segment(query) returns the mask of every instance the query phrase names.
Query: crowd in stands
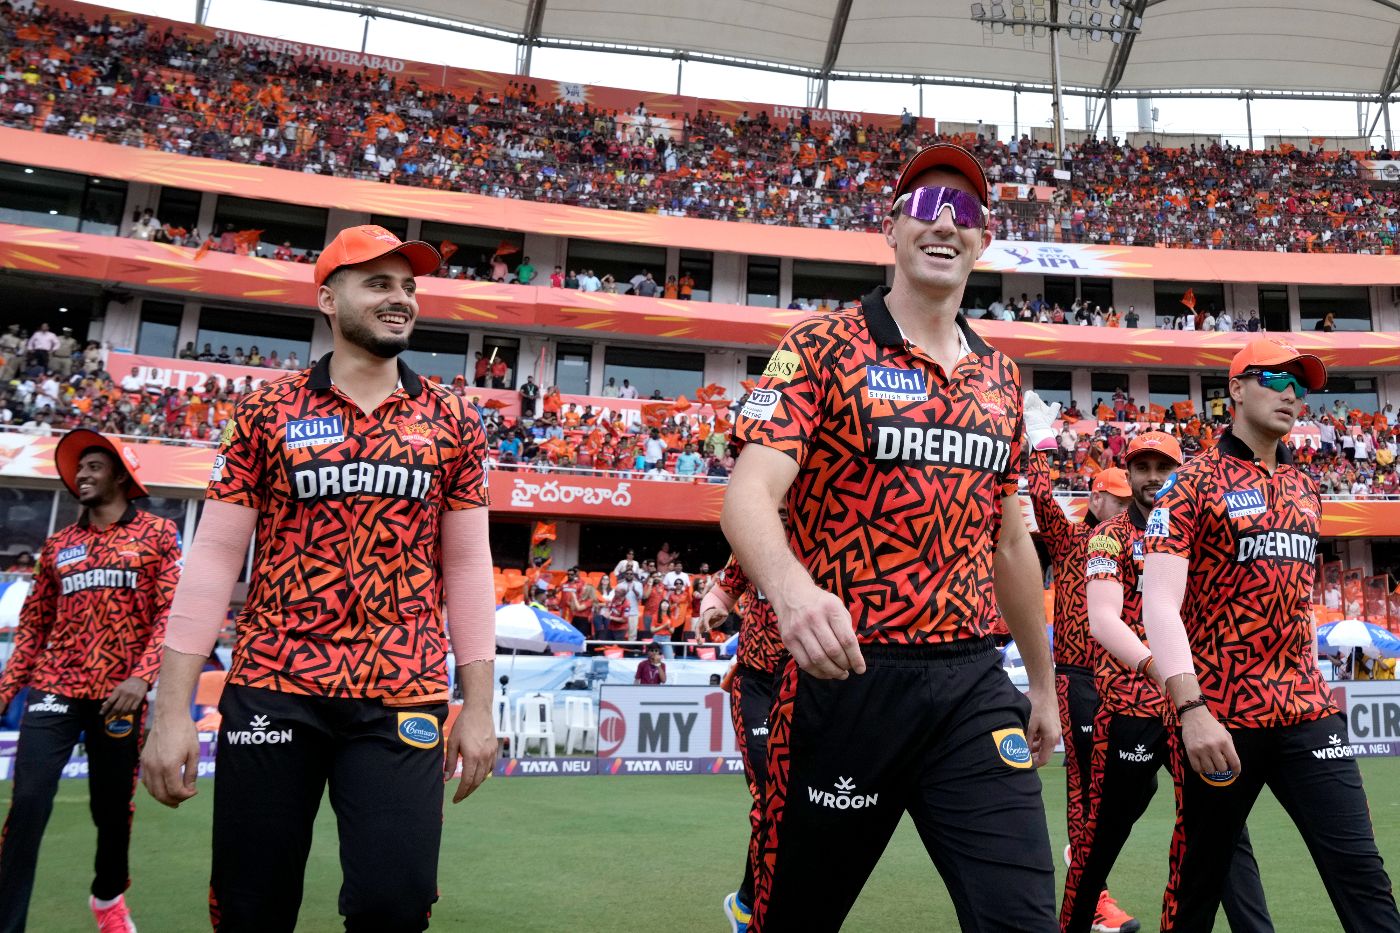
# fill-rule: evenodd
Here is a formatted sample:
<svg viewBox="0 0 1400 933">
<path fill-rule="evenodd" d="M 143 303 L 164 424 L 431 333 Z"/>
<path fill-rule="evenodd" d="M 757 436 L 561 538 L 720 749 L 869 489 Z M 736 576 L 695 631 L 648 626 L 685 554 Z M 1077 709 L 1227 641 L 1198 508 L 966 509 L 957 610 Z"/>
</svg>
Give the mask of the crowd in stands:
<svg viewBox="0 0 1400 933">
<path fill-rule="evenodd" d="M 615 112 L 548 98 L 526 79 L 502 93 L 453 94 L 385 74 L 352 73 L 285 54 L 179 37 L 137 23 L 123 27 L 40 6 L 28 10 L 0 4 L 0 123 L 77 137 L 287 169 L 574 205 L 728 220 L 863 230 L 878 229 L 898 167 L 918 147 L 941 137 L 920 131 L 908 115 L 897 127 L 770 119 L 765 111 L 726 120 L 712 113 Z M 1056 182 L 1054 152 L 1027 137 L 1002 142 L 976 133 L 959 138 L 981 156 L 992 182 L 1053 187 L 1052 197 L 1002 204 L 996 235 L 1008 239 L 1266 250 L 1395 253 L 1400 224 L 1397 189 L 1370 183 L 1353 154 L 1280 147 L 1262 152 L 1217 145 L 1170 149 L 1090 139 L 1065 151 L 1071 182 Z M 142 236 L 198 245 L 206 242 L 199 233 L 136 217 Z M 220 231 L 216 248 L 238 249 L 235 231 Z M 284 243 L 280 258 L 308 261 Z M 1387 160 L 1392 153 L 1380 149 L 1362 155 Z"/>
<path fill-rule="evenodd" d="M 1177 436 L 1188 458 L 1217 443 L 1229 424 L 1228 403 L 1223 397 L 1208 398 L 1205 412 L 1197 413 L 1190 402 L 1179 402 L 1170 410 L 1158 405 L 1141 406 L 1121 388 L 1108 398 L 1099 398 L 1087 413 L 1073 399 L 1062 413 L 1062 425 L 1053 459 L 1057 489 L 1087 494 L 1094 474 L 1103 469 L 1123 465 L 1122 454 L 1137 432 L 1156 428 Z M 1296 464 L 1314 478 L 1323 496 L 1347 499 L 1400 496 L 1400 463 L 1400 427 L 1392 404 L 1377 412 L 1364 412 L 1337 398 L 1330 407 L 1306 408 L 1287 444 Z"/>
<path fill-rule="evenodd" d="M 1077 299 L 1066 310 L 1057 302 L 1048 301 L 1039 293 L 1032 300 L 1024 293 L 1018 298 L 1011 296 L 993 301 L 985 310 L 979 305 L 967 310 L 969 318 L 1017 322 L 1104 327 L 1139 328 L 1144 320 L 1133 305 L 1121 313 L 1111 305 L 1106 309 L 1100 305 Z M 1189 331 L 1258 332 L 1265 329 L 1257 311 L 1253 310 L 1236 318 L 1227 311 L 1217 313 L 1213 307 L 1186 306 L 1182 313 L 1176 316 L 1158 315 L 1157 328 Z M 1330 313 L 1316 329 L 1329 331 L 1334 328 Z"/>
</svg>

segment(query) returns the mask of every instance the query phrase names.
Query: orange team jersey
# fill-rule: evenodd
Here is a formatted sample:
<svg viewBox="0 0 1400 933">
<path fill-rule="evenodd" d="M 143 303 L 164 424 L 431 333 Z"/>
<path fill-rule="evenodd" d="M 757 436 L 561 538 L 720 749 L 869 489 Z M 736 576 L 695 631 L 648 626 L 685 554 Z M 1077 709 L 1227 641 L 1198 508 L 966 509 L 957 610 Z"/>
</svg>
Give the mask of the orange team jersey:
<svg viewBox="0 0 1400 933">
<path fill-rule="evenodd" d="M 944 643 L 987 637 L 994 619 L 993 558 L 1001 526 L 1003 498 L 1017 493 L 1023 434 L 1020 376 L 1014 362 L 982 341 L 960 315 L 956 320 L 968 350 L 949 374 L 905 340 L 885 304 L 886 286 L 867 295 L 860 307 L 802 321 L 787 333 L 741 412 L 735 436 L 782 452 L 795 459 L 799 470 L 787 496 L 791 547 L 817 583 L 848 605 L 858 640 L 864 643 Z"/>
<path fill-rule="evenodd" d="M 179 575 L 182 548 L 174 522 L 129 506 L 120 519 L 102 531 L 91 526 L 86 511 L 78 522 L 55 533 L 45 543 L 34 572 L 32 587 L 23 605 L 11 657 L 0 680 L 0 706 L 6 703 L 24 686 L 73 699 L 105 699 L 117 685 L 134 675 L 153 685 L 160 665 L 166 620 Z"/>
<path fill-rule="evenodd" d="M 1145 553 L 1174 555 L 1190 561 L 1182 613 L 1203 695 L 1212 713 L 1226 725 L 1253 728 L 1285 725 L 1314 720 L 1338 711 L 1317 664 L 1310 616 L 1321 505 L 1314 481 L 1293 465 L 1283 444 L 1278 447 L 1278 468 L 1271 476 L 1248 447 L 1227 430 L 1219 443 L 1181 467 L 1161 489 L 1145 529 Z"/>
<path fill-rule="evenodd" d="M 1115 518 L 1097 526 L 1088 541 L 1084 576 L 1087 581 L 1106 580 L 1121 584 L 1123 592 L 1122 620 L 1142 642 L 1146 643 L 1146 633 L 1142 618 L 1142 564 L 1144 557 L 1143 532 L 1147 523 L 1135 503 Z M 1095 684 L 1102 708 L 1113 713 L 1167 720 L 1169 705 L 1155 681 L 1124 666 L 1107 651 L 1095 644 Z"/>
<path fill-rule="evenodd" d="M 425 381 L 399 361 L 400 386 L 373 413 L 365 414 L 331 383 L 328 353 L 314 367 L 260 387 L 240 403 L 215 459 L 208 497 L 258 510 L 256 549 L 247 602 L 239 618 L 229 683 L 307 695 L 381 699 L 396 706 L 448 699 L 441 567 L 440 520 L 443 511 L 487 506 L 484 429 L 474 409 L 441 385 Z"/>
<path fill-rule="evenodd" d="M 1042 452 L 1032 452 L 1026 473 L 1027 487 L 1040 537 L 1050 556 L 1054 580 L 1053 641 L 1055 667 L 1075 667 L 1093 671 L 1098 648 L 1089 635 L 1083 571 L 1087 543 L 1094 533 L 1093 527 L 1086 522 L 1072 522 L 1054 498 L 1048 457 Z"/>
<path fill-rule="evenodd" d="M 772 604 L 747 576 L 732 555 L 717 577 L 715 584 L 734 600 L 734 611 L 741 621 L 736 660 L 745 666 L 770 673 L 778 669 L 786 657 Z"/>
</svg>

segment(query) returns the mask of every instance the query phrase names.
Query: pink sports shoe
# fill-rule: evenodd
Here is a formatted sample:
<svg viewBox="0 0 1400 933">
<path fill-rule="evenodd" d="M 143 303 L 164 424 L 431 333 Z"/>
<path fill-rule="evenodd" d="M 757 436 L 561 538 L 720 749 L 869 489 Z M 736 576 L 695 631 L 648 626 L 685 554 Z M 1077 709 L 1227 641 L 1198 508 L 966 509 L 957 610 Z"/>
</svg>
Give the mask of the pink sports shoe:
<svg viewBox="0 0 1400 933">
<path fill-rule="evenodd" d="M 99 933 L 137 933 L 137 929 L 133 921 L 123 896 L 119 896 L 111 906 L 104 908 L 98 906 L 96 898 L 90 896 L 89 905 L 97 924 Z"/>
</svg>

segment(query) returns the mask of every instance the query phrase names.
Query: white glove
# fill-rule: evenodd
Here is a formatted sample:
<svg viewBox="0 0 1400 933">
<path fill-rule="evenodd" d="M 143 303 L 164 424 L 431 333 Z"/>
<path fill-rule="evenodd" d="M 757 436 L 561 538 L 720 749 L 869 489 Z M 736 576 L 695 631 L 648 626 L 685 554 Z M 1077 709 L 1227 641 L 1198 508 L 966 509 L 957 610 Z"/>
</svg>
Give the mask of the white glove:
<svg viewBox="0 0 1400 933">
<path fill-rule="evenodd" d="M 1058 445 L 1055 430 L 1053 426 L 1059 415 L 1061 406 L 1058 402 L 1048 406 L 1032 389 L 1024 392 L 1023 403 L 1023 414 L 1027 443 L 1032 450 L 1053 451 Z"/>
</svg>

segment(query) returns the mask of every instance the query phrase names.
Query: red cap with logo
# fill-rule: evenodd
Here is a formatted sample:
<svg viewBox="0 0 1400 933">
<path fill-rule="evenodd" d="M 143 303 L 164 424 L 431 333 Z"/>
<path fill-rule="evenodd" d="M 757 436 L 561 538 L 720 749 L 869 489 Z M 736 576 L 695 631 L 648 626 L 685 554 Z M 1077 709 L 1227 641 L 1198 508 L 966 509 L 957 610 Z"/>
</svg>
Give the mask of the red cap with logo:
<svg viewBox="0 0 1400 933">
<path fill-rule="evenodd" d="M 935 168 L 945 168 L 963 175 L 971 182 L 979 199 L 984 207 L 989 207 L 989 186 L 981 161 L 965 148 L 951 143 L 938 143 L 919 150 L 902 169 L 894 189 L 892 201 L 913 189 L 913 183 L 922 174 Z"/>
<path fill-rule="evenodd" d="M 414 276 L 425 275 L 438 269 L 441 263 L 441 257 L 435 248 L 423 241 L 401 241 L 395 234 L 378 225 L 363 225 L 343 229 L 324 249 L 315 265 L 314 283 L 318 288 L 338 268 L 368 262 L 393 253 L 400 254 L 409 262 Z"/>
<path fill-rule="evenodd" d="M 1102 492 L 1122 498 L 1128 498 L 1132 496 L 1132 490 L 1126 474 L 1122 469 L 1114 467 L 1102 470 L 1094 476 L 1091 487 L 1091 492 Z"/>
<path fill-rule="evenodd" d="M 1138 455 L 1146 453 L 1156 453 L 1166 457 L 1178 464 L 1183 463 L 1183 454 L 1179 443 L 1176 438 L 1166 432 L 1153 430 L 1141 433 L 1131 441 L 1124 455 L 1124 462 L 1129 463 Z"/>
<path fill-rule="evenodd" d="M 74 496 L 78 496 L 77 475 L 79 462 L 84 452 L 98 447 L 110 454 L 129 477 L 123 487 L 123 493 L 129 499 L 148 496 L 148 492 L 137 476 L 141 464 L 134 450 L 115 437 L 80 428 L 71 430 L 60 439 L 55 449 L 55 464 L 60 477 L 67 488 Z"/>
<path fill-rule="evenodd" d="M 1249 369 L 1277 369 L 1297 363 L 1302 371 L 1302 381 L 1311 392 L 1325 388 L 1327 380 L 1326 367 L 1317 356 L 1301 353 L 1292 346 L 1275 337 L 1261 337 L 1251 341 L 1234 356 L 1229 372 L 1231 378 L 1237 377 Z"/>
</svg>

